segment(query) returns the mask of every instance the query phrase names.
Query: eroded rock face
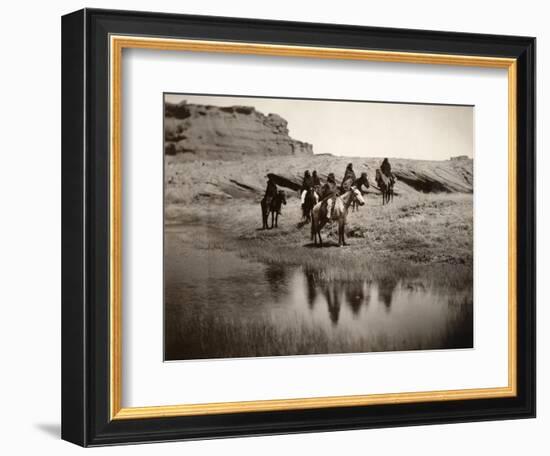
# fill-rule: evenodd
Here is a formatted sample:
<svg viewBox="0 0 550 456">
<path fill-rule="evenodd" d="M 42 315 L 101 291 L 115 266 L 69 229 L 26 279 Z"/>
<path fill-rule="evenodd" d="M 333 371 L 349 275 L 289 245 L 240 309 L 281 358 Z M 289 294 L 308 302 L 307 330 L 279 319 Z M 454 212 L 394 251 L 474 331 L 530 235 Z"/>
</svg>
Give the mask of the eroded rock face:
<svg viewBox="0 0 550 456">
<path fill-rule="evenodd" d="M 341 184 L 347 164 L 352 163 L 357 176 L 366 171 L 370 185 L 367 194 L 379 195 L 375 177 L 375 173 L 383 158 L 347 157 L 316 154 L 282 158 L 276 156 L 255 160 L 208 161 L 204 160 L 182 160 L 177 156 L 167 156 L 165 162 L 166 204 L 189 204 L 206 199 L 215 202 L 231 199 L 252 199 L 259 203 L 265 192 L 268 174 L 272 175 L 278 188 L 285 190 L 288 199 L 298 198 L 305 170 L 316 170 L 322 183 L 326 182 L 328 173 L 335 173 L 337 184 Z M 423 193 L 473 193 L 473 159 L 433 161 L 390 158 L 393 172 L 397 178 L 395 193 L 398 197 Z"/>
<path fill-rule="evenodd" d="M 219 107 L 215 106 L 191 104 L 184 101 L 178 104 L 165 104 L 165 154 L 170 155 L 187 156 L 192 159 L 215 160 L 238 160 L 248 156 L 261 157 L 284 156 L 307 156 L 313 154 L 313 145 L 293 139 L 289 135 L 288 122 L 277 114 L 264 115 L 251 106 L 241 106 Z"/>
</svg>

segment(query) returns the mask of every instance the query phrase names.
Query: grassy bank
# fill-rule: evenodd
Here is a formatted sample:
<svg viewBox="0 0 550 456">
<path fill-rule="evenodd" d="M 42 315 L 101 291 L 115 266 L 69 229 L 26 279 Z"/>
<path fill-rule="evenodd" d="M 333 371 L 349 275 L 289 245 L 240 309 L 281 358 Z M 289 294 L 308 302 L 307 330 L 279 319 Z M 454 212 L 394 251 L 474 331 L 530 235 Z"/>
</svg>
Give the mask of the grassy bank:
<svg viewBox="0 0 550 456">
<path fill-rule="evenodd" d="M 423 194 L 416 192 L 396 198 L 391 205 L 382 206 L 379 198 L 372 195 L 367 196 L 367 204 L 357 212 L 349 213 L 346 230 L 350 246 L 336 248 L 337 228 L 326 227 L 322 233 L 327 245 L 324 249 L 311 245 L 309 224 L 301 225 L 299 200 L 292 196 L 284 209 L 277 229 L 262 231 L 259 205 L 254 201 L 243 199 L 230 200 L 222 204 L 218 202 L 186 205 L 168 203 L 166 211 L 167 224 L 196 224 L 210 228 L 213 234 L 207 241 L 193 241 L 198 248 L 218 248 L 238 251 L 243 256 L 269 264 L 300 265 L 320 281 L 388 280 L 428 278 L 439 285 L 462 288 L 472 284 L 473 220 L 473 206 L 472 195 L 458 194 Z"/>
</svg>

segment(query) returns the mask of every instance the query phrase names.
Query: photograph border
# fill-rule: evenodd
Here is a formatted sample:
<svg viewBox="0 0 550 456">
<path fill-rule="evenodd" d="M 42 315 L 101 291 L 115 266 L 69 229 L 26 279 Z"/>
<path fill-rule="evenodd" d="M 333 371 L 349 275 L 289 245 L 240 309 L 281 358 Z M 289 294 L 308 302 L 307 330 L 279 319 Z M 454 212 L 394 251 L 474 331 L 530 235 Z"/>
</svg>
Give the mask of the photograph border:
<svg viewBox="0 0 550 456">
<path fill-rule="evenodd" d="M 534 107 L 534 38 L 499 36 L 270 21 L 101 10 L 83 10 L 63 17 L 63 165 L 63 295 L 62 438 L 84 446 L 148 441 L 361 428 L 509 418 L 533 417 L 535 408 L 535 320 Z M 125 408 L 121 406 L 122 367 L 121 362 L 121 285 L 122 281 L 121 136 L 122 51 L 129 48 L 354 60 L 500 68 L 508 70 L 508 167 L 509 171 L 508 272 L 508 383 L 507 387 L 387 394 Z"/>
</svg>

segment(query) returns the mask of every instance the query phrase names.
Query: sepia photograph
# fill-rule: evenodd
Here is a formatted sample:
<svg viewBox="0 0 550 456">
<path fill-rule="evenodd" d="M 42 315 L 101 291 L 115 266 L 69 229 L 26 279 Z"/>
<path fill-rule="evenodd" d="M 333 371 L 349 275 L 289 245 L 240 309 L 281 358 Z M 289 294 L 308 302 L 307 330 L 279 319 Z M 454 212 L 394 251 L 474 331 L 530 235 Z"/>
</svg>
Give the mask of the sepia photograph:
<svg viewBox="0 0 550 456">
<path fill-rule="evenodd" d="M 164 119 L 164 361 L 204 359 L 341 354 L 419 350 L 466 349 L 474 347 L 473 276 L 474 107 L 470 105 L 440 105 L 353 100 L 304 99 L 167 93 L 163 95 Z"/>
</svg>

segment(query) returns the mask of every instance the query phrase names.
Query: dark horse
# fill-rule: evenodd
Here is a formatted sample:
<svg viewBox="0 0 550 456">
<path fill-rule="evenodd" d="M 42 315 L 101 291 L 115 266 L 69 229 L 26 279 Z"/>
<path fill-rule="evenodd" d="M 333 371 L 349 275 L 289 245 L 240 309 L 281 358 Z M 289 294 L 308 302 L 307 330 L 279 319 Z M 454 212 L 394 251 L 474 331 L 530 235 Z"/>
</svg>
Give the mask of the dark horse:
<svg viewBox="0 0 550 456">
<path fill-rule="evenodd" d="M 363 172 L 359 178 L 357 179 L 353 185 L 358 188 L 361 192 L 363 194 L 362 186 L 363 187 L 364 185 L 365 189 L 367 189 L 371 186 L 368 180 L 367 173 Z M 353 200 L 351 207 L 353 213 L 359 210 L 359 204 L 357 200 Z"/>
<path fill-rule="evenodd" d="M 380 169 L 376 169 L 376 181 L 379 188 L 382 194 L 382 200 L 383 205 L 390 202 L 390 198 L 392 202 L 393 200 L 394 193 L 393 190 L 394 185 L 393 180 L 389 177 L 382 173 Z"/>
<path fill-rule="evenodd" d="M 302 206 L 302 216 L 305 221 L 308 222 L 311 220 L 311 214 L 312 210 L 315 205 L 319 201 L 319 197 L 314 187 L 308 189 L 304 200 L 304 204 Z"/>
<path fill-rule="evenodd" d="M 275 196 L 271 198 L 264 197 L 261 202 L 262 220 L 263 225 L 263 229 L 278 227 L 278 217 L 282 206 L 287 204 L 285 192 L 283 190 L 279 190 Z M 269 214 L 271 214 L 271 227 L 268 226 L 268 222 Z"/>
</svg>

